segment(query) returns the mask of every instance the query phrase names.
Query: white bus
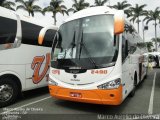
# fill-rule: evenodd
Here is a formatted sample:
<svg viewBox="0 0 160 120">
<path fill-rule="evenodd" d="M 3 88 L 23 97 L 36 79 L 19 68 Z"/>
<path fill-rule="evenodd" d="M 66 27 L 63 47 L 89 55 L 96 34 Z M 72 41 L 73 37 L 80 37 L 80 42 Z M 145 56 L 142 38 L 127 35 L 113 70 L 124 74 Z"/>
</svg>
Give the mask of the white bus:
<svg viewBox="0 0 160 120">
<path fill-rule="evenodd" d="M 146 62 L 143 55 L 146 49 L 142 45 L 142 40 L 132 25 L 128 22 L 124 16 L 124 12 L 120 10 L 111 9 L 106 7 L 93 7 L 78 12 L 74 14 L 69 18 L 62 24 L 57 32 L 52 48 L 51 59 L 51 64 L 49 76 L 49 89 L 51 96 L 59 99 L 80 102 L 99 104 L 117 105 L 121 104 L 124 99 L 130 94 L 132 96 L 134 95 L 136 86 L 144 79 L 147 74 L 147 69 L 144 64 Z"/>
<path fill-rule="evenodd" d="M 158 57 L 159 61 L 160 64 L 160 52 L 149 52 L 144 54 L 148 59 L 148 60 L 150 63 L 151 67 L 159 67 L 155 65 L 158 64 L 156 62 L 156 55 Z"/>
<path fill-rule="evenodd" d="M 0 107 L 3 107 L 12 103 L 15 101 L 19 93 L 23 91 L 29 90 L 41 87 L 47 86 L 48 73 L 47 72 L 49 67 L 50 59 L 50 54 L 52 43 L 53 43 L 54 33 L 56 33 L 57 27 L 52 26 L 52 30 L 48 30 L 46 36 L 42 45 L 40 46 L 38 42 L 38 38 L 40 30 L 44 27 L 48 27 L 43 24 L 32 18 L 27 17 L 18 15 L 14 12 L 1 7 L 0 8 Z"/>
</svg>

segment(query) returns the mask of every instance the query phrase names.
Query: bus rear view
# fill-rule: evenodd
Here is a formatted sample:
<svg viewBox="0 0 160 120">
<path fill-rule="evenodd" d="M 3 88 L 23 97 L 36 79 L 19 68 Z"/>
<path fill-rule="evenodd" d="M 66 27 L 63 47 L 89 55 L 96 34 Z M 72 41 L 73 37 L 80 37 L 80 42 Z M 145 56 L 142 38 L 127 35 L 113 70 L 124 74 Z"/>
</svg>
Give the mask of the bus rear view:
<svg viewBox="0 0 160 120">
<path fill-rule="evenodd" d="M 133 89 L 134 85 L 131 87 L 127 94 L 125 94 L 122 77 L 122 43 L 121 38 L 124 31 L 124 12 L 104 7 L 97 7 L 83 10 L 75 14 L 65 21 L 60 27 L 55 38 L 52 49 L 51 58 L 51 65 L 49 77 L 49 88 L 51 96 L 60 99 L 72 101 L 89 103 L 100 104 L 119 105 Z M 126 86 L 128 86 L 126 81 Z"/>
</svg>

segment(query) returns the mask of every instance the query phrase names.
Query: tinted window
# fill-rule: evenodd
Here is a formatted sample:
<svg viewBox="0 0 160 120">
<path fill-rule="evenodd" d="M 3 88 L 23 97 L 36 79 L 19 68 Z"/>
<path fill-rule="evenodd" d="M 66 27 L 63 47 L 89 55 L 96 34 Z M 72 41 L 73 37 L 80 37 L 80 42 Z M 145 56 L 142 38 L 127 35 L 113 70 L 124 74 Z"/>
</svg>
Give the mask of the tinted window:
<svg viewBox="0 0 160 120">
<path fill-rule="evenodd" d="M 34 45 L 38 45 L 38 39 L 39 33 L 42 28 L 43 27 L 39 26 L 29 23 L 23 21 L 21 22 L 22 26 L 22 43 L 25 44 Z"/>
<path fill-rule="evenodd" d="M 51 47 L 52 45 L 53 39 L 56 31 L 52 30 L 48 30 L 46 33 L 45 37 L 44 38 L 43 44 L 41 45 L 38 44 L 38 39 L 40 31 L 42 28 L 43 27 L 30 23 L 29 23 L 22 21 L 22 43 L 24 44 L 35 45 L 40 46 Z"/>
<path fill-rule="evenodd" d="M 13 43 L 14 43 L 16 35 L 17 29 L 17 21 L 12 19 L 1 17 L 0 18 L 0 44 Z"/>
<path fill-rule="evenodd" d="M 127 57 L 125 53 L 126 49 L 126 40 L 124 34 L 122 37 L 122 61 L 123 63 L 126 58 Z"/>
<path fill-rule="evenodd" d="M 124 33 L 126 37 L 126 38 L 128 41 L 128 49 L 130 54 L 133 54 L 136 50 L 136 44 L 138 41 L 136 40 L 138 40 L 136 31 L 135 30 L 133 26 L 131 25 L 125 24 L 125 33 Z"/>
</svg>

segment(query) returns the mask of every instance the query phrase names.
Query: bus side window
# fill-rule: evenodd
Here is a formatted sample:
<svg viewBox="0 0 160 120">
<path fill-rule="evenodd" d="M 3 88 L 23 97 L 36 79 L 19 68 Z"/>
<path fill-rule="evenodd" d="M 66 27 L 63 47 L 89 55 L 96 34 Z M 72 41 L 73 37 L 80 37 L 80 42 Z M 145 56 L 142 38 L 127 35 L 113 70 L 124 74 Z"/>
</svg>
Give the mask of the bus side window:
<svg viewBox="0 0 160 120">
<path fill-rule="evenodd" d="M 129 48 L 128 50 L 129 47 L 128 46 L 128 40 L 125 40 L 125 57 L 129 56 L 128 55 Z"/>
<path fill-rule="evenodd" d="M 126 53 L 127 50 L 125 49 L 128 49 L 128 41 L 124 38 L 126 37 L 122 36 L 122 62 L 124 62 L 124 61 L 128 55 L 127 51 Z"/>
<path fill-rule="evenodd" d="M 12 47 L 13 42 L 14 43 L 16 37 L 17 27 L 17 22 L 16 20 L 2 17 L 0 17 L 0 50 L 7 49 L 13 48 Z"/>
<path fill-rule="evenodd" d="M 125 56 L 125 38 L 126 37 L 122 36 L 122 61 L 123 63 L 126 57 Z"/>
<path fill-rule="evenodd" d="M 22 29 L 22 44 L 33 45 L 39 46 L 38 41 L 38 39 L 39 33 L 42 28 L 43 27 L 30 23 L 29 23 L 25 21 L 21 21 Z"/>
</svg>

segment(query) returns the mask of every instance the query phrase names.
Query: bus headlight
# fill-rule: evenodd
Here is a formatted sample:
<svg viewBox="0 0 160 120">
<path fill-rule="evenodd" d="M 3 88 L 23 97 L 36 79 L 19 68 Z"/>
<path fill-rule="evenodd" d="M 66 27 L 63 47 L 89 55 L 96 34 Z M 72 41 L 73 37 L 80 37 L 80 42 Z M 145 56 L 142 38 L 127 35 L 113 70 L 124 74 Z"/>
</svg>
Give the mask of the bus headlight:
<svg viewBox="0 0 160 120">
<path fill-rule="evenodd" d="M 53 80 L 49 77 L 49 79 L 48 84 L 57 86 L 59 84 Z"/>
<path fill-rule="evenodd" d="M 119 78 L 117 79 L 116 79 L 112 81 L 110 81 L 101 85 L 97 86 L 98 89 L 114 89 L 119 87 L 121 83 L 121 79 Z"/>
</svg>

